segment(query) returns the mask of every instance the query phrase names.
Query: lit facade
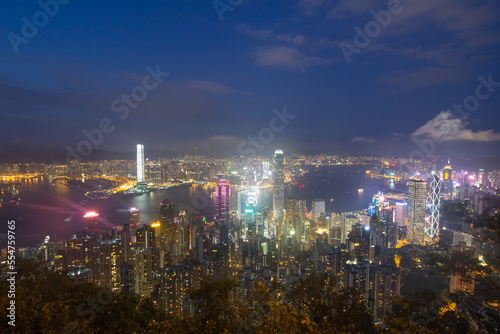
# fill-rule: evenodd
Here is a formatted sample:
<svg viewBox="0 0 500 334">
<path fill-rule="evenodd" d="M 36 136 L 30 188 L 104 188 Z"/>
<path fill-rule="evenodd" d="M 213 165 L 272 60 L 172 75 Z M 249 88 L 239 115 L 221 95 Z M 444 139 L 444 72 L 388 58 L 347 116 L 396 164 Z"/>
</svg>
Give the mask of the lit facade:
<svg viewBox="0 0 500 334">
<path fill-rule="evenodd" d="M 396 205 L 394 217 L 394 222 L 397 226 L 401 227 L 406 226 L 407 213 L 408 203 L 404 202 L 396 202 Z"/>
<path fill-rule="evenodd" d="M 137 182 L 140 183 L 145 182 L 145 170 L 144 151 L 144 145 L 142 144 L 137 144 Z"/>
<path fill-rule="evenodd" d="M 264 180 L 268 180 L 269 178 L 269 171 L 270 173 L 269 167 L 269 163 L 268 161 L 264 161 L 263 164 L 263 172 L 262 179 Z"/>
<path fill-rule="evenodd" d="M 87 212 L 83 217 L 83 223 L 84 231 L 91 232 L 95 232 L 99 230 L 99 225 L 100 227 L 99 220 L 99 214 L 95 212 L 91 211 L 92 212 Z"/>
<path fill-rule="evenodd" d="M 439 232 L 440 208 L 440 202 L 441 180 L 437 174 L 433 171 L 431 175 L 431 189 L 430 194 L 428 198 L 428 203 L 430 210 L 430 215 L 425 231 L 428 236 L 432 239 L 438 236 Z"/>
<path fill-rule="evenodd" d="M 226 234 L 230 218 L 231 192 L 229 181 L 225 179 L 221 179 L 218 183 L 215 192 L 215 213 L 214 224 L 217 231 L 222 234 L 222 233 Z M 228 238 L 227 235 L 220 235 L 221 241 L 226 243 Z"/>
<path fill-rule="evenodd" d="M 128 223 L 131 224 L 139 224 L 140 226 L 140 213 L 139 209 L 133 207 L 129 209 L 128 218 Z"/>
<path fill-rule="evenodd" d="M 319 218 L 321 214 L 321 213 L 325 213 L 325 201 L 321 199 L 316 199 L 312 201 L 312 218 L 315 220 Z"/>
<path fill-rule="evenodd" d="M 453 194 L 453 182 L 452 173 L 453 173 L 451 165 L 449 161 L 448 160 L 448 164 L 443 168 L 443 173 L 442 171 L 443 176 L 442 181 L 443 185 L 443 193 L 449 195 Z"/>
<path fill-rule="evenodd" d="M 427 196 L 426 185 L 427 187 L 427 182 L 420 180 L 408 180 L 408 198 L 407 227 L 407 241 L 411 244 L 424 245 L 425 225 L 425 213 Z"/>
<path fill-rule="evenodd" d="M 284 203 L 284 154 L 282 150 L 276 150 L 274 154 L 274 162 L 273 185 L 273 215 L 275 219 L 281 218 L 283 217 Z"/>
</svg>

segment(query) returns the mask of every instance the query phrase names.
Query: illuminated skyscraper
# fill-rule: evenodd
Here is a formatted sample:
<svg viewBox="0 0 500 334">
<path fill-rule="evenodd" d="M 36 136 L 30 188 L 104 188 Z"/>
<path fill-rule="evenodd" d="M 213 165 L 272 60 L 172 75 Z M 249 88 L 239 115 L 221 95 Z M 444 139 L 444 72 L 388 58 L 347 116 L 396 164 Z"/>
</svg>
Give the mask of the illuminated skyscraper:
<svg viewBox="0 0 500 334">
<path fill-rule="evenodd" d="M 312 202 L 312 217 L 315 221 L 316 220 L 320 217 L 321 213 L 325 213 L 325 201 L 321 199 L 314 199 Z"/>
<path fill-rule="evenodd" d="M 227 179 L 222 179 L 218 181 L 217 187 L 215 190 L 215 211 L 216 209 L 214 222 L 216 228 L 220 228 L 220 224 L 228 224 L 230 215 L 230 210 L 231 190 L 229 182 Z"/>
<path fill-rule="evenodd" d="M 145 182 L 145 170 L 144 151 L 144 145 L 142 144 L 137 144 L 137 182 L 140 183 Z"/>
<path fill-rule="evenodd" d="M 451 195 L 453 191 L 452 169 L 451 165 L 449 160 L 448 159 L 448 163 L 443 169 L 443 180 L 442 178 L 443 186 L 443 193 L 449 195 Z"/>
<path fill-rule="evenodd" d="M 306 222 L 306 200 L 302 198 L 297 199 L 295 198 L 287 198 L 285 202 L 286 202 L 286 210 L 285 223 L 283 232 L 288 236 L 292 234 L 291 230 L 296 239 L 301 240 L 305 230 L 304 226 Z"/>
<path fill-rule="evenodd" d="M 160 204 L 160 226 L 159 235 L 161 235 L 161 247 L 166 245 L 170 247 L 173 244 L 178 242 L 179 238 L 179 220 L 175 216 L 174 203 L 168 199 L 164 199 Z"/>
<path fill-rule="evenodd" d="M 172 201 L 168 199 L 164 199 L 160 204 L 160 221 L 162 228 L 167 228 L 174 223 L 175 215 L 174 205 Z"/>
<path fill-rule="evenodd" d="M 275 219 L 283 217 L 284 203 L 284 154 L 282 150 L 276 150 L 274 154 L 274 162 L 273 185 L 273 215 Z"/>
<path fill-rule="evenodd" d="M 131 224 L 139 224 L 140 226 L 140 213 L 139 209 L 133 207 L 129 209 L 128 218 L 128 223 Z"/>
<path fill-rule="evenodd" d="M 428 199 L 428 203 L 430 208 L 431 213 L 425 231 L 431 239 L 437 237 L 439 233 L 440 206 L 440 200 L 441 180 L 434 171 L 431 174 L 431 191 Z"/>
<path fill-rule="evenodd" d="M 83 226 L 85 231 L 91 232 L 95 232 L 99 230 L 99 214 L 95 212 L 91 211 L 92 212 L 87 212 L 83 217 Z"/>
<path fill-rule="evenodd" d="M 268 180 L 269 178 L 269 163 L 268 161 L 264 161 L 263 164 L 263 172 L 262 179 L 264 180 Z"/>
<path fill-rule="evenodd" d="M 424 243 L 425 219 L 425 212 L 427 195 L 426 188 L 427 182 L 420 180 L 408 180 L 408 198 L 407 227 L 407 239 L 408 243 L 413 244 L 421 245 Z"/>
<path fill-rule="evenodd" d="M 396 202 L 396 206 L 394 216 L 394 222 L 397 226 L 401 227 L 406 226 L 407 213 L 408 203 L 404 202 Z"/>
<path fill-rule="evenodd" d="M 220 179 L 217 186 L 215 190 L 215 211 L 214 224 L 215 228 L 220 234 L 220 242 L 227 244 L 228 242 L 228 226 L 230 218 L 230 213 L 231 191 L 229 181 L 225 179 Z"/>
<path fill-rule="evenodd" d="M 242 234 L 248 238 L 254 237 L 253 233 L 256 232 L 257 205 L 258 203 L 257 192 L 252 188 L 246 193 L 245 210 L 245 214 L 242 229 Z"/>
</svg>

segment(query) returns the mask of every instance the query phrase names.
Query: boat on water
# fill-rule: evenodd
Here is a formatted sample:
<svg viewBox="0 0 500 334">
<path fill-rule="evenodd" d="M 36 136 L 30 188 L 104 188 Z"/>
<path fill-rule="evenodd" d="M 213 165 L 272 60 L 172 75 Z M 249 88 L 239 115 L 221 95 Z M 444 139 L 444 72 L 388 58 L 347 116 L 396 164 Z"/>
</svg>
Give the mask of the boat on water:
<svg viewBox="0 0 500 334">
<path fill-rule="evenodd" d="M 147 192 L 120 192 L 122 193 L 118 193 L 114 195 L 120 197 L 125 197 L 125 198 L 129 197 L 133 197 L 142 195 L 146 193 Z"/>
<path fill-rule="evenodd" d="M 14 198 L 10 200 L 10 204 L 14 204 L 19 205 L 21 200 L 21 198 L 17 197 L 18 198 Z"/>
</svg>

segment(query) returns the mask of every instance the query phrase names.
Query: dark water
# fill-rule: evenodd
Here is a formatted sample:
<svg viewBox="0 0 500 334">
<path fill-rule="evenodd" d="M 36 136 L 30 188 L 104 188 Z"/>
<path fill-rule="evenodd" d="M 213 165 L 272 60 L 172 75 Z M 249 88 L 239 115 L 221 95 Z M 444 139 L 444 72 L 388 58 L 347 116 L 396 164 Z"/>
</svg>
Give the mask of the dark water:
<svg viewBox="0 0 500 334">
<path fill-rule="evenodd" d="M 42 241 L 47 234 L 63 238 L 70 237 L 76 232 L 82 230 L 82 215 L 89 210 L 99 212 L 102 226 L 109 228 L 127 223 L 128 219 L 127 208 L 136 207 L 141 211 L 141 223 L 159 220 L 159 203 L 166 198 L 171 199 L 177 210 L 184 209 L 189 213 L 204 215 L 211 221 L 214 214 L 214 204 L 210 196 L 211 190 L 196 185 L 186 186 L 153 192 L 133 197 L 114 197 L 108 200 L 93 201 L 86 198 L 83 191 L 77 190 L 60 183 L 51 182 L 47 177 L 22 182 L 18 194 L 21 200 L 19 205 L 10 204 L 6 198 L 0 212 L 0 248 L 4 248 L 6 243 L 5 234 L 8 219 L 21 217 L 23 222 L 17 222 L 16 233 L 17 246 L 34 245 Z M 313 199 L 320 198 L 326 200 L 326 212 L 344 212 L 366 208 L 374 194 L 381 190 L 403 188 L 403 186 L 394 185 L 387 179 L 373 179 L 365 177 L 366 166 L 330 166 L 313 169 L 300 179 L 304 187 L 290 186 L 286 188 L 286 196 L 306 198 L 309 210 Z M 259 209 L 265 206 L 272 206 L 272 195 L 267 191 L 259 191 Z M 68 217 L 73 217 L 71 222 L 64 222 Z M 360 188 L 364 189 L 363 193 L 357 193 Z"/>
<path fill-rule="evenodd" d="M 107 200 L 95 201 L 89 199 L 84 196 L 84 191 L 77 190 L 60 183 L 53 183 L 47 178 L 21 182 L 18 196 L 21 197 L 20 206 L 12 204 L 5 200 L 0 212 L 1 233 L 6 233 L 6 220 L 21 217 L 23 221 L 16 224 L 17 246 L 33 245 L 43 240 L 47 234 L 63 238 L 70 237 L 76 232 L 83 229 L 82 216 L 88 211 L 95 211 L 99 213 L 101 226 L 109 229 L 117 225 L 122 225 L 128 223 L 128 208 L 135 207 L 141 210 L 141 223 L 159 220 L 159 206 L 162 201 L 167 198 L 173 202 L 177 210 L 180 206 L 192 214 L 202 214 L 210 218 L 214 216 L 214 205 L 210 198 L 210 191 L 200 186 L 185 186 L 152 192 L 133 197 L 113 197 Z M 5 235 L 0 240 L 0 248 L 5 247 Z M 68 217 L 72 217 L 71 222 L 64 222 Z"/>
<path fill-rule="evenodd" d="M 365 171 L 373 167 L 365 165 L 345 166 L 340 165 L 338 166 L 325 166 L 317 168 L 311 167 L 308 172 L 301 178 L 300 182 L 305 187 L 293 186 L 289 187 L 286 195 L 292 197 L 305 198 L 308 210 L 310 210 L 312 200 L 317 199 L 321 199 L 325 200 L 325 208 L 326 212 L 340 212 L 355 211 L 367 208 L 373 197 L 379 191 L 405 192 L 405 184 L 399 184 L 389 179 L 382 179 L 366 177 Z M 358 193 L 358 189 L 364 190 Z"/>
</svg>

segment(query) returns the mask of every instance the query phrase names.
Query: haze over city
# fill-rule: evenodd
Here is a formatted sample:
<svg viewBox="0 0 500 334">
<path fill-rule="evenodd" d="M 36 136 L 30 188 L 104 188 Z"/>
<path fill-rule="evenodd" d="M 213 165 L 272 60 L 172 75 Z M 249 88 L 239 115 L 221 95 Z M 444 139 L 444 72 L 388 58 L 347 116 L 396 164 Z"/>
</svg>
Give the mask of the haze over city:
<svg viewBox="0 0 500 334">
<path fill-rule="evenodd" d="M 6 37 L 0 45 L 1 96 L 0 153 L 20 159 L 25 152 L 41 155 L 47 160 L 65 157 L 67 145 L 75 148 L 79 141 L 86 139 L 82 131 L 98 128 L 101 119 L 109 118 L 115 127 L 96 147 L 109 151 L 131 152 L 135 142 L 143 142 L 148 147 L 175 155 L 197 151 L 207 155 L 222 156 L 239 154 L 237 145 L 269 125 L 274 109 L 288 108 L 289 113 L 296 116 L 262 153 L 268 156 L 279 146 L 289 152 L 306 153 L 400 155 L 406 157 L 419 146 L 411 139 L 439 138 L 435 152 L 460 158 L 497 156 L 500 136 L 498 109 L 500 28 L 498 20 L 499 6 L 497 2 L 401 1 L 389 12 L 390 1 L 315 1 L 302 0 L 281 4 L 264 1 L 240 1 L 239 5 L 219 8 L 209 1 L 156 2 L 149 4 L 123 2 L 79 3 L 72 1 L 60 5 L 53 17 L 49 15 L 46 23 L 35 15 L 43 8 L 35 1 L 3 4 L 1 34 Z M 115 110 L 126 103 L 111 105 L 138 86 L 149 73 L 146 67 L 170 74 L 138 103 L 131 101 L 134 106 L 126 118 Z M 42 24 L 34 33 L 22 18 L 32 24 L 34 15 Z M 463 101 L 477 93 L 486 98 Z M 459 114 L 454 106 L 465 103 Z M 488 87 L 475 89 L 487 81 Z"/>
<path fill-rule="evenodd" d="M 116 1 L 26 0 L 0 3 L 0 208 L 0 333 L 216 333 L 427 333 L 497 333 L 500 320 L 500 5 L 499 1 L 405 0 L 250 0 Z"/>
</svg>

